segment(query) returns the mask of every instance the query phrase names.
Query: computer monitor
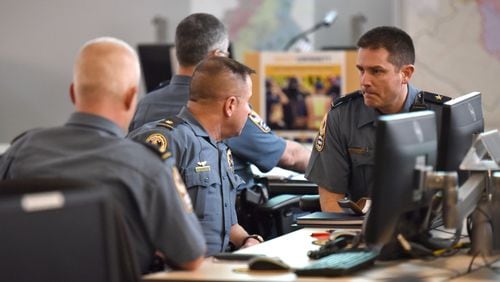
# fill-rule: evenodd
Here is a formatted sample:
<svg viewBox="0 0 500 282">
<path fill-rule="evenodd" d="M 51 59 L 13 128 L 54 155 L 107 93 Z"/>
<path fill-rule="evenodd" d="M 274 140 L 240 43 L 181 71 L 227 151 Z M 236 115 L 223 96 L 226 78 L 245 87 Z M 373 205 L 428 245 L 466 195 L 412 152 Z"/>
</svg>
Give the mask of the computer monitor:
<svg viewBox="0 0 500 282">
<path fill-rule="evenodd" d="M 382 247 L 382 253 L 389 258 L 393 255 L 397 257 L 398 244 L 395 239 L 397 234 L 402 234 L 406 239 L 411 240 L 418 235 L 425 217 L 427 201 L 427 196 L 419 186 L 419 180 L 420 176 L 418 168 L 435 165 L 437 150 L 437 137 L 435 117 L 435 113 L 431 111 L 423 111 L 381 116 L 377 122 L 375 160 L 375 182 L 371 192 L 372 206 L 365 225 L 364 234 L 367 245 L 377 247 Z"/>
<path fill-rule="evenodd" d="M 138 55 L 141 63 L 141 67 L 146 89 L 148 93 L 160 87 L 164 83 L 168 82 L 177 70 L 177 61 L 174 44 L 156 44 L 153 43 L 149 44 L 138 44 Z M 232 58 L 233 50 L 231 42 L 228 47 L 229 57 Z"/>
<path fill-rule="evenodd" d="M 138 55 L 141 63 L 141 67 L 145 84 L 146 91 L 150 92 L 159 87 L 161 83 L 170 80 L 176 66 L 176 60 L 172 60 L 175 56 L 174 44 L 138 44 Z"/>
<path fill-rule="evenodd" d="M 459 171 L 459 166 L 473 142 L 476 136 L 480 133 L 484 131 L 484 121 L 482 107 L 481 92 L 473 92 L 445 102 L 443 106 L 441 121 L 441 129 L 438 146 L 438 154 L 436 170 L 441 171 Z M 459 184 L 463 184 L 467 177 L 467 172 L 462 172 L 459 172 Z"/>
</svg>

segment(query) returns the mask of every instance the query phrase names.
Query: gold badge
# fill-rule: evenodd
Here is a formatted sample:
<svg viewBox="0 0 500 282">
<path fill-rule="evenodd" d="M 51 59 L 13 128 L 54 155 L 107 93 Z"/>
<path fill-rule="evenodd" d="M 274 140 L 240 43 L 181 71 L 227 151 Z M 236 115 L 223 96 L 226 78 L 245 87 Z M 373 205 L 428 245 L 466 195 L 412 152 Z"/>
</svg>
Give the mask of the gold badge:
<svg viewBox="0 0 500 282">
<path fill-rule="evenodd" d="M 168 143 L 166 138 L 165 137 L 165 136 L 160 133 L 153 133 L 146 138 L 146 142 L 156 146 L 161 153 L 165 153 L 168 146 Z"/>
<path fill-rule="evenodd" d="M 328 113 L 326 113 L 323 118 L 318 134 L 315 141 L 315 149 L 319 152 L 321 152 L 323 149 L 325 144 L 326 134 L 326 125 L 327 121 Z"/>
<path fill-rule="evenodd" d="M 271 130 L 270 128 L 255 111 L 252 110 L 250 114 L 249 115 L 250 120 L 255 124 L 256 124 L 259 129 L 266 133 L 270 132 Z"/>
<path fill-rule="evenodd" d="M 191 200 L 189 195 L 187 192 L 186 187 L 180 175 L 180 174 L 175 166 L 172 167 L 173 171 L 172 173 L 175 186 L 177 191 L 186 211 L 191 213 L 193 209 Z"/>
<path fill-rule="evenodd" d="M 232 153 L 230 149 L 228 148 L 226 152 L 226 154 L 228 165 L 231 171 L 234 172 L 234 164 L 232 156 Z"/>
<path fill-rule="evenodd" d="M 443 98 L 444 97 L 440 95 L 436 95 L 435 98 L 437 101 L 441 101 Z"/>
<path fill-rule="evenodd" d="M 202 162 L 198 162 L 196 168 L 195 166 L 195 170 L 197 173 L 202 172 L 206 172 L 210 171 L 210 167 L 211 166 L 207 165 L 207 161 L 200 161 Z"/>
</svg>

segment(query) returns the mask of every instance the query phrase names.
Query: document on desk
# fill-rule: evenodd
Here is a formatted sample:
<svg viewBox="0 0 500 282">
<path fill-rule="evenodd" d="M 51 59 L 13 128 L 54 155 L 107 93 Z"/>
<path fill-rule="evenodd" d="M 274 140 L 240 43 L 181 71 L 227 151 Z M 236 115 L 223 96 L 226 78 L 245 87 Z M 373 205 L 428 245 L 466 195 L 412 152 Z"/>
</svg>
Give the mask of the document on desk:
<svg viewBox="0 0 500 282">
<path fill-rule="evenodd" d="M 304 227 L 313 227 L 317 226 L 328 227 L 332 227 L 361 228 L 364 219 L 364 215 L 357 215 L 345 213 L 325 212 L 315 212 L 310 214 L 303 216 L 297 218 L 297 225 Z"/>
<path fill-rule="evenodd" d="M 304 174 L 285 169 L 279 167 L 275 167 L 268 172 L 264 173 L 259 170 L 255 165 L 251 165 L 251 169 L 253 174 L 258 177 L 265 178 L 272 180 L 294 180 L 307 181 L 307 180 L 304 176 Z"/>
</svg>

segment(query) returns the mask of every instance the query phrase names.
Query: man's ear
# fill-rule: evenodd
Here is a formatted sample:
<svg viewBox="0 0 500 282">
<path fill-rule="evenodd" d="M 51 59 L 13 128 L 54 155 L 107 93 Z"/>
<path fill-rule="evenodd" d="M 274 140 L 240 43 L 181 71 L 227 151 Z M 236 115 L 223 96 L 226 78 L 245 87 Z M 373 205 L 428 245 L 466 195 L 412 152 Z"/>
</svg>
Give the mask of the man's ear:
<svg viewBox="0 0 500 282">
<path fill-rule="evenodd" d="M 238 102 L 236 97 L 235 96 L 231 96 L 225 100 L 224 105 L 224 113 L 226 116 L 227 117 L 231 117 L 233 114 L 236 108 Z"/>
<path fill-rule="evenodd" d="M 133 107 L 135 107 L 136 100 L 137 94 L 137 87 L 135 86 L 131 87 L 127 90 L 127 91 L 124 98 L 124 102 L 125 108 L 127 111 Z"/>
<path fill-rule="evenodd" d="M 401 70 L 402 76 L 402 82 L 405 84 L 409 83 L 410 79 L 411 81 L 412 73 L 413 75 L 415 69 L 414 66 L 415 65 L 409 64 L 408 65 L 404 65 Z"/>
<path fill-rule="evenodd" d="M 76 98 L 74 89 L 74 85 L 72 82 L 69 89 L 70 98 L 73 105 L 75 105 L 76 101 Z"/>
</svg>

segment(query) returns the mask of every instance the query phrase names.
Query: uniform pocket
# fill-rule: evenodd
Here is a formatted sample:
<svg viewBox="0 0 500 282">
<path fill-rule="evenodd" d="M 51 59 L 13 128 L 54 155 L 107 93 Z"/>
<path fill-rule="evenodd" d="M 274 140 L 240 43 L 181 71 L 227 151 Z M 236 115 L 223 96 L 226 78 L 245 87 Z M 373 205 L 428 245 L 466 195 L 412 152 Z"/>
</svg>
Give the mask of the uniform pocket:
<svg viewBox="0 0 500 282">
<path fill-rule="evenodd" d="M 355 200 L 360 197 L 367 196 L 371 187 L 374 180 L 373 178 L 374 160 L 374 153 L 373 149 L 368 148 L 364 147 L 350 147 L 348 149 L 352 163 L 353 168 L 352 175 L 352 180 L 353 192 L 358 195 L 350 195 L 354 196 Z"/>
<path fill-rule="evenodd" d="M 209 172 L 186 172 L 184 176 L 185 183 L 193 204 L 194 206 L 195 212 L 199 219 L 203 219 L 204 215 L 206 212 L 208 193 L 215 193 L 216 187 L 220 186 L 219 179 L 212 174 L 208 171 Z"/>
</svg>

